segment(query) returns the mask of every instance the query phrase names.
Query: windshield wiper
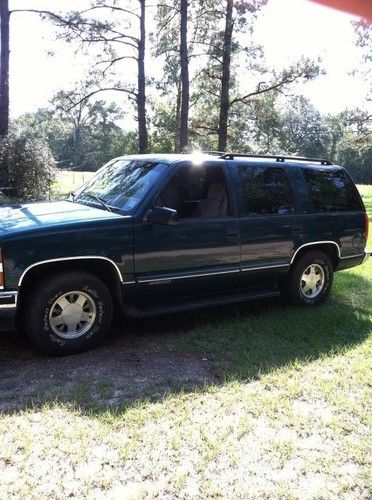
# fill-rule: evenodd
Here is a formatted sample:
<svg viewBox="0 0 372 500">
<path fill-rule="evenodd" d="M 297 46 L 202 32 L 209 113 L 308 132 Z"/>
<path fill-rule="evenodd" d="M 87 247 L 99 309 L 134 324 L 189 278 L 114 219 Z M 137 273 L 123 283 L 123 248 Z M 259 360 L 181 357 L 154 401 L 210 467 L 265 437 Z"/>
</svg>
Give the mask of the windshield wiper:
<svg viewBox="0 0 372 500">
<path fill-rule="evenodd" d="M 98 201 L 101 206 L 106 210 L 110 212 L 112 212 L 112 209 L 106 204 L 104 200 L 97 196 L 93 194 L 89 193 L 82 193 L 81 197 L 88 197 L 96 201 Z M 75 195 L 73 195 L 73 201 L 75 201 Z"/>
</svg>

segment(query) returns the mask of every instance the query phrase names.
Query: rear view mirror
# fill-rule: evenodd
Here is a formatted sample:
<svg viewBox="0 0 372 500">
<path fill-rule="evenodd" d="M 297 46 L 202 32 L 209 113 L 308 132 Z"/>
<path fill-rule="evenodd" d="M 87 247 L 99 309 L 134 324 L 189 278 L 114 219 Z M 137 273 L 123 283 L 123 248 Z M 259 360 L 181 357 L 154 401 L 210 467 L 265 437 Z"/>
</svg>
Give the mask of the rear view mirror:
<svg viewBox="0 0 372 500">
<path fill-rule="evenodd" d="M 176 210 L 165 207 L 153 207 L 149 211 L 144 219 L 145 223 L 150 224 L 173 225 L 171 226 L 179 225 L 179 216 Z"/>
</svg>

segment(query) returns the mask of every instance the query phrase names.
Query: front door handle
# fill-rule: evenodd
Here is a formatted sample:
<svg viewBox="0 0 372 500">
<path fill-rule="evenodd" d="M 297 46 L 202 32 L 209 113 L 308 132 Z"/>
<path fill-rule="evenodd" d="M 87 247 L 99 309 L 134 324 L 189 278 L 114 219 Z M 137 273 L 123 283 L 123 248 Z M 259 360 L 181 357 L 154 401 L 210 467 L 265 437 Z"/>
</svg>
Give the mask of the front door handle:
<svg viewBox="0 0 372 500">
<path fill-rule="evenodd" d="M 226 233 L 226 235 L 227 237 L 236 238 L 239 236 L 239 232 L 236 230 L 228 230 Z"/>
</svg>

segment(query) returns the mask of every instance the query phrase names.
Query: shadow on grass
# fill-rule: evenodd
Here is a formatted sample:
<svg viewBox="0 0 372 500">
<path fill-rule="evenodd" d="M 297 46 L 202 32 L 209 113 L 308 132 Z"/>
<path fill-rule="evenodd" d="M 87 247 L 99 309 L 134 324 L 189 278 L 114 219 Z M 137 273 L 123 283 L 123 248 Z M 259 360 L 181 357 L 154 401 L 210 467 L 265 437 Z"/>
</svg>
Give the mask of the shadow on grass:
<svg viewBox="0 0 372 500">
<path fill-rule="evenodd" d="M 266 300 L 138 321 L 120 318 L 112 329 L 104 345 L 88 353 L 60 358 L 43 358 L 15 332 L 0 335 L 0 411 L 11 412 L 23 410 L 31 406 L 38 407 L 51 402 L 64 402 L 90 413 L 103 412 L 109 409 L 121 411 L 143 400 L 158 400 L 170 394 L 202 390 L 207 385 L 220 385 L 231 379 L 244 381 L 258 378 L 264 374 L 294 363 L 306 363 L 323 356 L 334 355 L 364 341 L 371 331 L 371 283 L 357 275 L 344 272 L 337 275 L 334 295 L 321 307 L 309 309 L 286 306 L 279 300 Z"/>
</svg>

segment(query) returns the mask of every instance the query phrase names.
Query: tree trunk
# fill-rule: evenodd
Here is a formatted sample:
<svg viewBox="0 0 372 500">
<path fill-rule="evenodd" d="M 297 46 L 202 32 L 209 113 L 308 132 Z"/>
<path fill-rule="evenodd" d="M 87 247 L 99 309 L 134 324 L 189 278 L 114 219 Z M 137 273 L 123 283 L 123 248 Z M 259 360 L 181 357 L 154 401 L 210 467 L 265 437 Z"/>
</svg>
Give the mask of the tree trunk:
<svg viewBox="0 0 372 500">
<path fill-rule="evenodd" d="M 179 138 L 179 150 L 183 151 L 186 147 L 188 143 L 188 125 L 189 103 L 189 78 L 188 55 L 187 33 L 188 23 L 188 0 L 181 0 L 180 11 L 181 16 L 180 25 L 180 55 L 181 77 L 182 90 L 181 99 L 180 121 Z"/>
<path fill-rule="evenodd" d="M 233 20 L 232 16 L 233 10 L 233 0 L 227 0 L 225 18 L 224 44 L 223 47 L 222 73 L 221 78 L 220 109 L 219 119 L 218 144 L 218 151 L 226 151 L 227 143 L 228 121 L 229 110 L 230 104 L 229 100 L 230 80 L 231 50 L 233 27 Z"/>
<path fill-rule="evenodd" d="M 181 100 L 182 86 L 180 79 L 177 83 L 177 95 L 176 99 L 175 118 L 176 130 L 174 136 L 174 151 L 175 153 L 179 152 L 180 140 L 179 141 L 180 119 Z"/>
<path fill-rule="evenodd" d="M 140 35 L 138 45 L 138 75 L 137 104 L 138 122 L 139 144 L 139 153 L 146 153 L 148 148 L 148 137 L 146 119 L 146 92 L 145 69 L 145 40 L 146 36 L 145 19 L 145 0 L 139 0 L 141 12 L 140 15 Z"/>
<path fill-rule="evenodd" d="M 1 32 L 0 63 L 0 139 L 7 135 L 9 126 L 9 11 L 8 0 L 0 0 L 0 21 L 1 25 L 0 28 Z"/>
</svg>

